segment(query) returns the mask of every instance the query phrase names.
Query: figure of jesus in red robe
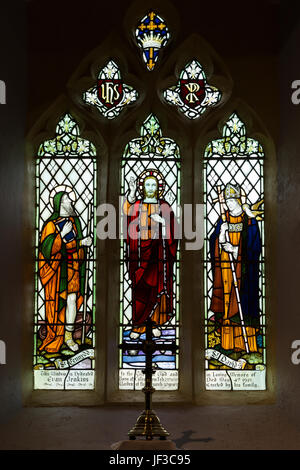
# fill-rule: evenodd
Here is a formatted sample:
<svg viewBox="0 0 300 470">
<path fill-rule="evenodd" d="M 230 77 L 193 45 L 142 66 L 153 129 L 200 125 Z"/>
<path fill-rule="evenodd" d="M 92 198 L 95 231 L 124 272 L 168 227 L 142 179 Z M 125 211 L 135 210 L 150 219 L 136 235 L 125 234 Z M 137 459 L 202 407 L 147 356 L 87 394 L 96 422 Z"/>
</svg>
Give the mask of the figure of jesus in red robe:
<svg viewBox="0 0 300 470">
<path fill-rule="evenodd" d="M 145 331 L 144 323 L 149 318 L 156 323 L 153 329 L 153 335 L 158 338 L 161 334 L 161 326 L 167 323 L 174 316 L 173 297 L 173 267 L 176 259 L 177 241 L 174 236 L 175 222 L 174 213 L 171 207 L 163 198 L 164 182 L 161 174 L 156 170 L 146 170 L 139 178 L 140 199 L 136 198 L 137 184 L 133 177 L 129 181 L 129 193 L 123 207 L 124 214 L 127 215 L 127 265 L 132 287 L 132 329 L 130 335 L 130 339 L 138 339 L 141 333 Z"/>
</svg>

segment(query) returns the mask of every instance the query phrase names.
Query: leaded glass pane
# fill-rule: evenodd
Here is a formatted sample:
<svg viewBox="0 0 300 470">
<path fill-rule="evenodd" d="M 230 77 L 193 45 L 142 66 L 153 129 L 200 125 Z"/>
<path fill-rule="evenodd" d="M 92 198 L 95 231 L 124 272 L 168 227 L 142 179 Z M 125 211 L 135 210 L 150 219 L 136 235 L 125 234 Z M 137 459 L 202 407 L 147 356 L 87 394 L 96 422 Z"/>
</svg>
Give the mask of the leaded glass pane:
<svg viewBox="0 0 300 470">
<path fill-rule="evenodd" d="M 36 249 L 34 340 L 34 388 L 64 390 L 94 388 L 95 308 L 95 266 L 96 248 L 95 225 L 96 185 L 96 152 L 93 144 L 79 137 L 79 128 L 71 115 L 67 114 L 59 121 L 56 130 L 56 137 L 41 144 L 36 161 Z"/>
<path fill-rule="evenodd" d="M 136 29 L 136 38 L 138 46 L 142 49 L 143 59 L 149 71 L 153 70 L 158 59 L 159 53 L 162 48 L 166 46 L 167 42 L 169 41 L 170 35 L 168 28 L 164 20 L 158 15 L 153 11 L 151 11 L 140 21 Z"/>
<path fill-rule="evenodd" d="M 123 108 L 137 99 L 138 95 L 137 91 L 130 86 L 125 84 L 122 82 L 121 73 L 116 63 L 111 59 L 104 68 L 100 70 L 98 77 L 97 85 L 84 92 L 83 96 L 83 100 L 88 104 L 96 107 L 101 114 L 108 119 L 114 119 L 119 115 Z"/>
<path fill-rule="evenodd" d="M 131 345 L 141 342 L 145 337 L 144 323 L 149 317 L 157 323 L 152 332 L 157 345 L 157 350 L 153 356 L 153 362 L 156 372 L 153 377 L 153 386 L 159 390 L 176 390 L 178 386 L 178 355 L 168 351 L 164 353 L 158 348 L 160 344 L 178 344 L 179 322 L 179 241 L 176 237 L 176 229 L 178 209 L 180 202 L 180 157 L 178 145 L 171 139 L 164 138 L 158 121 L 155 116 L 150 115 L 141 128 L 141 137 L 134 139 L 126 146 L 122 163 L 122 178 L 121 191 L 124 222 L 121 244 L 120 341 L 125 341 Z M 144 387 L 144 376 L 141 371 L 145 366 L 145 354 L 141 351 L 134 353 L 120 352 L 120 389 L 136 390 Z M 132 228 L 138 227 L 138 238 L 132 236 Z"/>
<path fill-rule="evenodd" d="M 204 157 L 205 237 L 204 277 L 205 295 L 205 305 L 206 389 L 211 390 L 264 390 L 266 386 L 265 309 L 265 292 L 264 261 L 265 257 L 264 238 L 263 202 L 264 193 L 263 180 L 263 169 L 264 151 L 258 141 L 247 137 L 244 124 L 234 112 L 223 128 L 223 137 L 210 143 L 206 149 Z"/>
<path fill-rule="evenodd" d="M 217 105 L 221 98 L 221 93 L 216 87 L 207 85 L 205 73 L 202 67 L 198 61 L 193 60 L 181 71 L 178 83 L 164 92 L 164 99 L 170 104 L 177 106 L 180 111 L 187 117 L 190 119 L 195 119 L 201 116 L 205 112 L 208 107 Z"/>
</svg>

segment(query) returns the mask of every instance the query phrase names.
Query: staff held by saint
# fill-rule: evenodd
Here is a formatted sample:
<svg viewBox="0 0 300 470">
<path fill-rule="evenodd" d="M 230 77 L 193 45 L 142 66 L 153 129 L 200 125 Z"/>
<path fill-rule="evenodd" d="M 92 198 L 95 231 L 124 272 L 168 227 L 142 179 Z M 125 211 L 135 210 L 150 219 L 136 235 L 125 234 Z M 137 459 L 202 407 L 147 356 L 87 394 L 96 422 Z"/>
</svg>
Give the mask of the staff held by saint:
<svg viewBox="0 0 300 470">
<path fill-rule="evenodd" d="M 74 208 L 75 194 L 72 188 L 65 186 L 61 188 L 56 188 L 50 199 L 54 211 L 44 224 L 41 233 L 39 248 L 39 277 L 44 288 L 46 331 L 46 335 L 39 349 L 48 353 L 58 353 L 63 345 L 73 352 L 79 351 L 79 344 L 74 339 L 75 324 L 79 310 L 87 295 L 86 281 L 87 271 L 87 250 L 92 244 L 92 236 L 83 237 L 81 222 Z"/>
<path fill-rule="evenodd" d="M 243 351 L 250 353 L 258 351 L 257 336 L 260 325 L 259 294 L 259 263 L 262 247 L 258 223 L 261 218 L 262 211 L 258 209 L 263 200 L 249 207 L 246 203 L 246 196 L 243 190 L 238 184 L 228 183 L 223 191 L 218 187 L 218 199 L 214 201 L 219 203 L 221 214 L 214 229 L 209 241 L 210 247 L 210 255 L 213 278 L 213 286 L 209 317 L 215 321 L 216 327 L 215 331 L 221 338 L 221 346 L 224 350 Z"/>
</svg>

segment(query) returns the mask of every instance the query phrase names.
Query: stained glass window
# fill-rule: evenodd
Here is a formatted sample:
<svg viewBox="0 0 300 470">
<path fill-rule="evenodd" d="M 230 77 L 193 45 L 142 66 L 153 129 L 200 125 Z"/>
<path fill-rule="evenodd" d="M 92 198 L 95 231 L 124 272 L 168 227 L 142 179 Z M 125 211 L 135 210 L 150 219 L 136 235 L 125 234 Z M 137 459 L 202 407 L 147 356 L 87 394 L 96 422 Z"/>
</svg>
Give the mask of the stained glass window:
<svg viewBox="0 0 300 470">
<path fill-rule="evenodd" d="M 185 66 L 185 68 L 181 71 L 178 83 L 164 92 L 164 99 L 170 104 L 177 106 L 180 111 L 187 117 L 190 119 L 195 119 L 205 112 L 208 107 L 217 105 L 221 98 L 221 93 L 216 87 L 207 85 L 205 73 L 202 67 L 198 61 L 194 60 Z"/>
<path fill-rule="evenodd" d="M 34 388 L 64 390 L 94 388 L 95 308 L 95 270 L 96 240 L 95 235 L 96 175 L 96 149 L 92 143 L 80 137 L 78 125 L 70 114 L 65 114 L 58 123 L 55 137 L 40 144 L 36 161 L 36 249 L 34 340 Z"/>
<path fill-rule="evenodd" d="M 136 38 L 138 46 L 142 49 L 143 59 L 149 71 L 153 70 L 158 59 L 159 53 L 162 48 L 166 46 L 167 42 L 169 41 L 170 35 L 168 28 L 164 20 L 153 11 L 151 11 L 140 21 L 136 29 Z"/>
<path fill-rule="evenodd" d="M 125 149 L 122 164 L 122 180 L 121 191 L 124 222 L 121 246 L 120 333 L 120 342 L 125 341 L 131 345 L 141 342 L 145 337 L 144 322 L 149 318 L 156 323 L 152 331 L 158 348 L 153 357 L 153 365 L 156 371 L 153 377 L 154 387 L 159 390 L 176 390 L 178 386 L 178 356 L 170 351 L 160 351 L 160 345 L 178 343 L 179 325 L 179 238 L 176 234 L 178 207 L 180 203 L 180 157 L 178 145 L 170 138 L 163 137 L 159 123 L 155 115 L 150 115 L 141 127 L 141 136 L 130 141 Z M 120 366 L 119 385 L 120 389 L 140 389 L 144 387 L 144 377 L 142 370 L 145 366 L 145 354 L 141 351 L 137 352 L 120 352 Z"/>
<path fill-rule="evenodd" d="M 245 125 L 235 112 L 224 125 L 222 138 L 209 143 L 205 151 L 204 160 L 205 232 L 206 236 L 205 245 L 204 283 L 205 287 L 205 338 L 206 342 L 205 363 L 206 389 L 211 390 L 264 390 L 266 386 L 266 353 L 265 336 L 266 322 L 265 318 L 264 233 L 263 208 L 264 187 L 263 172 L 264 152 L 260 143 L 252 138 L 247 137 Z"/>
<path fill-rule="evenodd" d="M 97 108 L 102 115 L 108 119 L 113 119 L 117 117 L 125 106 L 137 100 L 138 94 L 131 86 L 127 85 L 122 82 L 121 73 L 116 63 L 111 59 L 104 68 L 100 70 L 98 77 L 97 85 L 96 85 L 88 90 L 83 94 L 83 100 L 88 104 Z"/>
</svg>

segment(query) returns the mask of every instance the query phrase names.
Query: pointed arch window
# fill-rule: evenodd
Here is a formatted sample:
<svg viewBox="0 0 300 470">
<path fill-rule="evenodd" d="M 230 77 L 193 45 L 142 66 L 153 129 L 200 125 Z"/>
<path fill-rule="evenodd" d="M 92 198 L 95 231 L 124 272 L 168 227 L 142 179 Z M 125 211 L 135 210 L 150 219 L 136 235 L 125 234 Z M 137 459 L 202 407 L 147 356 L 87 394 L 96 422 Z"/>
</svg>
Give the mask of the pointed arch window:
<svg viewBox="0 0 300 470">
<path fill-rule="evenodd" d="M 265 150 L 259 141 L 247 136 L 246 127 L 237 113 L 232 113 L 224 126 L 222 137 L 208 142 L 204 134 L 216 128 L 231 90 L 231 80 L 221 62 L 215 65 L 208 49 L 201 50 L 202 40 L 193 35 L 164 62 L 163 50 L 175 33 L 162 16 L 151 11 L 131 28 L 145 64 L 142 71 L 129 48 L 117 48 L 119 38 L 113 37 L 111 50 L 102 49 L 70 79 L 68 97 L 77 113 L 88 118 L 92 131 L 90 140 L 81 138 L 78 125 L 70 113 L 63 115 L 57 125 L 55 137 L 40 144 L 36 160 L 36 211 L 34 345 L 34 389 L 39 390 L 91 390 L 95 388 L 95 357 L 101 356 L 102 392 L 100 400 L 130 400 L 132 396 L 142 398 L 142 394 L 129 393 L 143 388 L 145 359 L 142 352 L 133 353 L 118 350 L 118 342 L 139 343 L 145 338 L 144 323 L 148 317 L 156 322 L 152 331 L 158 347 L 153 356 L 154 369 L 153 384 L 157 391 L 177 391 L 171 395 L 157 392 L 156 396 L 191 401 L 207 390 L 266 390 L 265 250 L 263 208 Z M 205 205 L 204 250 L 185 254 L 176 225 L 182 198 L 189 206 L 203 200 Z M 123 221 L 121 240 L 100 240 L 103 269 L 96 276 L 96 199 L 107 204 L 116 202 L 121 193 Z M 96 313 L 103 327 L 100 348 L 95 336 L 95 319 L 96 286 L 101 307 Z M 100 152 L 93 142 L 106 146 L 105 162 L 100 171 L 95 159 Z M 180 354 L 161 352 L 159 344 L 175 343 L 180 346 Z M 142 115 L 144 120 L 137 138 L 126 138 Z M 228 199 L 234 199 L 242 209 L 241 213 L 231 215 Z M 205 142 L 200 161 L 195 158 L 197 136 L 200 146 Z M 92 80 L 84 70 L 98 70 L 97 82 Z M 200 351 L 201 337 L 205 337 L 205 349 Z M 178 83 L 174 78 L 176 70 L 180 70 Z M 66 214 L 68 204 L 75 212 Z M 200 179 L 197 165 L 203 169 Z M 199 318 L 205 318 L 203 330 Z M 91 236 L 91 242 L 81 243 Z M 201 293 L 201 280 L 205 287 Z M 96 183 L 99 176 L 101 188 Z"/>
<path fill-rule="evenodd" d="M 62 390 L 94 389 L 95 374 L 94 370 L 95 330 L 95 236 L 96 172 L 96 148 L 92 143 L 80 137 L 79 128 L 73 117 L 67 113 L 58 122 L 55 138 L 45 141 L 40 145 L 36 161 L 36 249 L 34 340 L 34 388 Z"/>
<path fill-rule="evenodd" d="M 131 140 L 125 149 L 122 162 L 121 194 L 124 198 L 123 212 L 126 217 L 121 248 L 120 340 L 130 344 L 138 343 L 145 338 L 145 322 L 149 318 L 157 324 L 153 328 L 153 334 L 158 348 L 153 355 L 153 363 L 156 371 L 153 381 L 155 387 L 159 390 L 178 390 L 178 355 L 167 351 L 162 353 L 159 348 L 159 344 L 178 343 L 179 335 L 179 244 L 176 238 L 176 218 L 180 201 L 180 158 L 179 147 L 172 139 L 164 137 L 159 123 L 155 115 L 150 115 L 141 127 L 141 137 Z M 134 354 L 130 350 L 120 354 L 120 366 L 119 385 L 120 389 L 141 389 L 144 385 L 144 376 L 141 371 L 145 366 L 145 354 L 141 351 Z"/>
<path fill-rule="evenodd" d="M 245 125 L 236 113 L 233 113 L 223 127 L 223 137 L 208 144 L 205 151 L 204 160 L 205 233 L 206 237 L 204 258 L 205 262 L 204 276 L 205 294 L 206 365 L 205 369 L 206 385 L 207 390 L 264 390 L 266 386 L 265 303 L 264 252 L 264 222 L 263 217 L 264 177 L 263 171 L 264 159 L 264 150 L 257 140 L 247 137 Z"/>
</svg>

